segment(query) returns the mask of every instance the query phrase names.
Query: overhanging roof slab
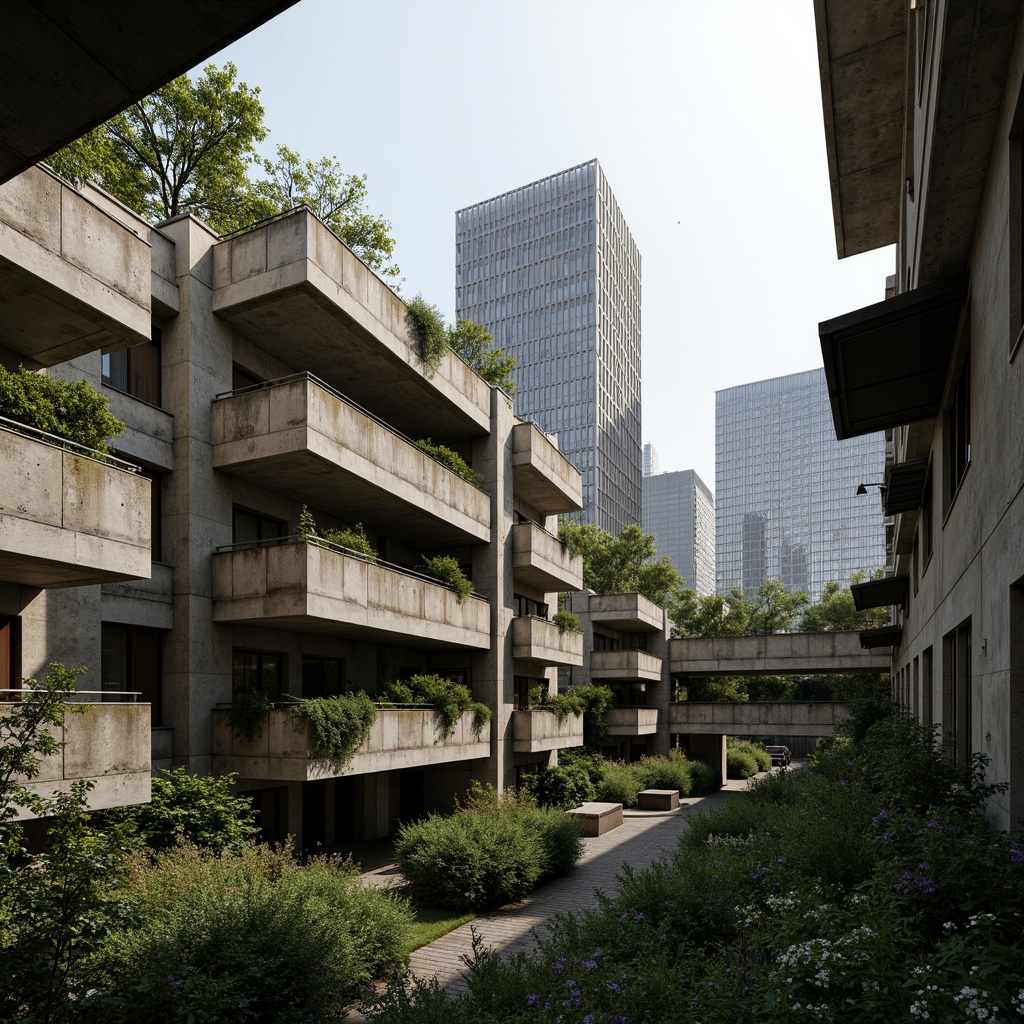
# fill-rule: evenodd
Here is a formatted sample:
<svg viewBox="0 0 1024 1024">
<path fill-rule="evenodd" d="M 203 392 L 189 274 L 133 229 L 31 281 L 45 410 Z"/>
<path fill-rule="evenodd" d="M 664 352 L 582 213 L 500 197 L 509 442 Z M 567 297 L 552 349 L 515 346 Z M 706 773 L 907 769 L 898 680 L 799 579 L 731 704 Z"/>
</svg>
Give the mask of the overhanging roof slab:
<svg viewBox="0 0 1024 1024">
<path fill-rule="evenodd" d="M 908 576 L 900 575 L 850 585 L 855 607 L 859 611 L 892 606 L 903 606 L 906 601 L 908 586 Z"/>
<path fill-rule="evenodd" d="M 883 498 L 884 511 L 886 516 L 915 511 L 921 507 L 924 501 L 928 470 L 928 458 L 918 457 L 890 466 L 886 471 L 886 487 Z"/>
<path fill-rule="evenodd" d="M 938 413 L 967 285 L 965 275 L 954 279 L 907 292 L 819 324 L 819 335 L 837 439 L 841 440 L 936 417 Z"/>
<path fill-rule="evenodd" d="M 860 631 L 860 642 L 863 649 L 870 649 L 898 646 L 902 639 L 902 627 L 897 625 L 891 625 L 878 628 Z"/>
</svg>

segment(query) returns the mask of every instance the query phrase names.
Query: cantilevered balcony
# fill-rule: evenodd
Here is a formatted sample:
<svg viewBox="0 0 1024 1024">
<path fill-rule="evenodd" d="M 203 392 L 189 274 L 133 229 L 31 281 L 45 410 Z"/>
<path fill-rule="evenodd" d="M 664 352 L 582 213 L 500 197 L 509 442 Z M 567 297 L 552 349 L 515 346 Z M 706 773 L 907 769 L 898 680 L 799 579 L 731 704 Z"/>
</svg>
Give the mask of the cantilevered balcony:
<svg viewBox="0 0 1024 1024">
<path fill-rule="evenodd" d="M 136 467 L 25 426 L 0 418 L 0 479 L 4 482 L 0 503 L 0 580 L 45 589 L 150 577 L 151 567 L 150 532 L 150 481 L 139 474 Z"/>
<path fill-rule="evenodd" d="M 582 476 L 535 424 L 522 421 L 513 427 L 513 487 L 516 495 L 543 516 L 579 511 L 582 507 Z"/>
<path fill-rule="evenodd" d="M 664 612 L 656 603 L 637 593 L 622 594 L 591 595 L 589 601 L 589 613 L 593 624 L 603 624 L 614 629 L 626 632 L 655 632 L 664 628 Z"/>
<path fill-rule="evenodd" d="M 560 630 L 554 622 L 535 616 L 518 616 L 512 621 L 513 658 L 545 666 L 580 667 L 583 663 L 583 637 L 581 633 Z"/>
<path fill-rule="evenodd" d="M 369 530 L 402 538 L 405 545 L 430 547 L 490 541 L 490 500 L 487 494 L 421 450 L 415 443 L 310 374 L 303 374 L 241 390 L 219 398 L 212 405 L 213 467 L 265 487 L 270 479 L 274 491 L 348 521 L 363 523 Z"/>
<path fill-rule="evenodd" d="M 568 714 L 560 720 L 554 712 L 541 709 L 515 710 L 512 715 L 513 749 L 514 753 L 538 753 L 568 747 L 583 746 L 583 715 Z"/>
<path fill-rule="evenodd" d="M 654 707 L 646 707 L 629 706 L 609 709 L 606 714 L 609 735 L 631 737 L 650 735 L 657 733 L 658 717 L 658 709 Z"/>
<path fill-rule="evenodd" d="M 633 682 L 659 682 L 662 678 L 663 662 L 661 658 L 642 650 L 614 650 L 610 651 L 592 651 L 591 656 L 591 675 L 594 681 L 618 680 Z"/>
<path fill-rule="evenodd" d="M 561 543 L 558 538 L 533 522 L 516 523 L 512 529 L 513 573 L 516 580 L 547 593 L 579 590 L 582 586 L 583 572 L 582 557 L 571 554 Z"/>
<path fill-rule="evenodd" d="M 461 359 L 447 352 L 433 374 L 425 365 L 403 301 L 307 209 L 301 207 L 278 220 L 221 240 L 213 250 L 213 312 L 231 323 L 237 332 L 292 367 L 307 369 L 324 380 L 344 382 L 345 393 L 362 406 L 383 413 L 396 428 L 410 435 L 457 440 L 486 434 L 490 427 L 490 386 Z"/>
<path fill-rule="evenodd" d="M 250 779 L 301 781 L 423 767 L 487 757 L 490 753 L 490 726 L 486 725 L 479 731 L 475 728 L 473 711 L 464 712 L 449 737 L 436 710 L 420 708 L 380 708 L 367 739 L 356 752 L 350 764 L 339 771 L 315 756 L 312 729 L 308 723 L 294 720 L 286 710 L 275 710 L 268 713 L 257 736 L 252 741 L 237 735 L 231 729 L 228 710 L 213 711 L 213 765 L 215 773 L 233 772 Z"/>
<path fill-rule="evenodd" d="M 133 703 L 136 694 L 79 691 L 68 698 L 85 704 L 85 713 L 66 712 L 62 729 L 49 728 L 51 735 L 64 745 L 61 750 L 42 758 L 39 774 L 25 786 L 33 793 L 46 797 L 56 792 L 68 792 L 73 781 L 90 780 L 95 784 L 89 795 L 89 807 L 97 809 L 147 802 L 150 798 L 151 769 L 150 756 L 150 704 Z M 11 713 L 13 706 L 10 702 L 21 698 L 26 691 L 0 691 L 0 724 Z M 18 816 L 24 819 L 34 815 L 23 810 Z"/>
<path fill-rule="evenodd" d="M 42 168 L 33 167 L 0 187 L 0 345 L 30 363 L 48 366 L 100 349 L 117 349 L 149 340 L 151 331 L 150 244 L 88 200 L 80 192 Z"/>
<path fill-rule="evenodd" d="M 473 594 L 461 604 L 454 590 L 417 573 L 328 546 L 290 539 L 257 546 L 242 545 L 218 551 L 213 557 L 213 618 L 215 622 L 251 625 L 373 642 L 395 643 L 422 648 L 454 646 L 487 649 L 491 646 L 489 602 Z"/>
</svg>

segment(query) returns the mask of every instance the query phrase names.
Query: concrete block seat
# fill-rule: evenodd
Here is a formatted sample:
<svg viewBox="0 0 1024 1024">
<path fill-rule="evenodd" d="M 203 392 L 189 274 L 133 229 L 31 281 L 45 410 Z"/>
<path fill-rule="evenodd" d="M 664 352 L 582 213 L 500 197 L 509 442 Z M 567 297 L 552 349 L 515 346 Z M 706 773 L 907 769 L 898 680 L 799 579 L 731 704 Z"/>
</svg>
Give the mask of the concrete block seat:
<svg viewBox="0 0 1024 1024">
<path fill-rule="evenodd" d="M 679 790 L 665 790 L 649 789 L 641 791 L 638 795 L 638 806 L 639 810 L 662 811 L 669 811 L 678 809 L 680 805 Z"/>
<path fill-rule="evenodd" d="M 623 824 L 623 807 L 621 803 L 587 802 L 579 807 L 566 812 L 581 821 L 584 836 L 598 837 Z"/>
</svg>

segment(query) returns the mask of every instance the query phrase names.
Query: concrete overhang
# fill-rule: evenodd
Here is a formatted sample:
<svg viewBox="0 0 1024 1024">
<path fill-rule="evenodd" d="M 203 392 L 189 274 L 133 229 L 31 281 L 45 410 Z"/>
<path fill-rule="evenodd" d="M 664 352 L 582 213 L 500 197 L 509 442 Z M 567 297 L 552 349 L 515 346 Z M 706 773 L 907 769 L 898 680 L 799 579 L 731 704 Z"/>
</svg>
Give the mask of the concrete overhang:
<svg viewBox="0 0 1024 1024">
<path fill-rule="evenodd" d="M 639 593 L 628 594 L 591 595 L 589 599 L 589 613 L 593 624 L 600 624 L 622 632 L 656 632 L 664 629 L 664 612 L 657 604 Z"/>
<path fill-rule="evenodd" d="M 902 639 L 902 627 L 898 625 L 890 625 L 883 627 L 861 631 L 859 635 L 862 648 L 872 650 L 887 647 L 895 647 L 899 645 Z"/>
<path fill-rule="evenodd" d="M 898 238 L 905 94 L 906 5 L 888 0 L 814 0 L 814 5 L 825 136 L 838 256 L 842 258 L 897 242 Z"/>
<path fill-rule="evenodd" d="M 582 475 L 533 422 L 516 423 L 512 432 L 513 448 L 512 461 L 514 494 L 545 516 L 574 512 L 582 509 Z"/>
<path fill-rule="evenodd" d="M 140 343 L 151 337 L 151 247 L 147 241 L 48 170 L 36 167 L 0 187 L 0 345 L 36 366 L 49 366 L 100 349 L 109 351 Z"/>
<path fill-rule="evenodd" d="M 904 293 L 819 324 L 819 334 L 828 389 L 837 438 L 841 440 L 931 418 L 939 414 L 949 363 L 967 289 L 967 278 L 962 276 L 950 281 L 942 282 Z"/>
<path fill-rule="evenodd" d="M 68 3 L 64 0 L 6 0 L 3 6 L 4 31 L 0 35 L 0 66 L 4 71 L 4 86 L 0 101 L 0 182 L 8 180 L 202 61 L 292 5 L 297 0 L 226 0 L 183 7 L 179 0 L 104 0 L 101 11 L 93 4 Z"/>
<path fill-rule="evenodd" d="M 883 509 L 886 516 L 915 511 L 921 507 L 924 501 L 928 470 L 928 458 L 922 456 L 889 466 L 886 471 L 885 490 L 883 494 Z"/>
<path fill-rule="evenodd" d="M 908 575 L 899 575 L 869 581 L 849 586 L 857 611 L 894 606 L 905 606 L 908 588 Z"/>
<path fill-rule="evenodd" d="M 238 333 L 294 369 L 308 371 L 325 380 L 344 382 L 345 392 L 353 401 L 384 416 L 392 426 L 414 438 L 430 437 L 440 443 L 484 436 L 490 429 L 491 387 L 460 358 L 447 352 L 434 374 L 429 376 L 412 333 L 405 303 L 308 210 L 299 209 L 280 219 L 222 240 L 213 248 L 213 312 L 232 324 Z"/>
</svg>

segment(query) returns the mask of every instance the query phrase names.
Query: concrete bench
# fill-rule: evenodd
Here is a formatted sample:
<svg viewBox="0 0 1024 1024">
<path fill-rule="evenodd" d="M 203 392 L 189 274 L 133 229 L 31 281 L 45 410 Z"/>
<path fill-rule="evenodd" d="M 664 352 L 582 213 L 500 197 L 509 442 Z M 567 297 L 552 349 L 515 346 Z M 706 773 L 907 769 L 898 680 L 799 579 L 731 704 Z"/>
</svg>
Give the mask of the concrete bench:
<svg viewBox="0 0 1024 1024">
<path fill-rule="evenodd" d="M 638 808 L 642 810 L 663 811 L 676 810 L 680 805 L 678 790 L 661 790 L 649 789 L 638 792 Z"/>
<path fill-rule="evenodd" d="M 579 807 L 566 812 L 579 820 L 585 836 L 595 837 L 600 836 L 623 824 L 623 808 L 621 803 L 586 802 Z"/>
</svg>

